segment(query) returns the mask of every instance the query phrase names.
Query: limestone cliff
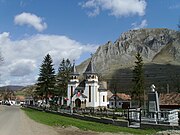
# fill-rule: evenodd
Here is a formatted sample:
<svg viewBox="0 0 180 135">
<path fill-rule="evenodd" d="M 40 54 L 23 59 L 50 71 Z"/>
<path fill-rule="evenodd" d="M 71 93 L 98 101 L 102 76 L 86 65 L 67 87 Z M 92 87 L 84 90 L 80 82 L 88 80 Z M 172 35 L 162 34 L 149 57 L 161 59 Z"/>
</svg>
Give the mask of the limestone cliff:
<svg viewBox="0 0 180 135">
<path fill-rule="evenodd" d="M 178 32 L 173 30 L 158 28 L 160 29 L 149 29 L 131 30 L 122 34 L 114 43 L 108 41 L 105 45 L 99 46 L 92 59 L 96 69 L 96 71 L 102 75 L 104 79 L 109 81 L 110 83 L 115 82 L 119 84 L 119 87 L 126 89 L 126 85 L 131 84 L 132 74 L 132 69 L 134 65 L 135 59 L 135 55 L 138 51 L 140 52 L 145 64 L 145 75 L 150 76 L 157 73 L 161 72 L 165 72 L 166 68 L 166 65 L 171 65 L 175 66 L 177 70 L 178 70 L 180 63 L 180 36 Z M 86 67 L 88 59 L 85 62 L 78 66 L 79 67 L 79 71 L 83 71 Z M 153 82 L 153 78 L 146 77 L 147 83 L 148 85 Z M 153 70 L 153 68 L 164 69 L 163 71 L 156 70 L 153 74 L 151 71 L 151 66 Z M 159 81 L 163 80 L 167 80 L 167 76 L 161 79 L 158 79 Z M 169 82 L 167 81 L 162 83 L 163 85 Z M 161 77 L 167 73 L 162 73 Z M 179 71 L 175 71 L 176 72 L 180 73 Z"/>
</svg>

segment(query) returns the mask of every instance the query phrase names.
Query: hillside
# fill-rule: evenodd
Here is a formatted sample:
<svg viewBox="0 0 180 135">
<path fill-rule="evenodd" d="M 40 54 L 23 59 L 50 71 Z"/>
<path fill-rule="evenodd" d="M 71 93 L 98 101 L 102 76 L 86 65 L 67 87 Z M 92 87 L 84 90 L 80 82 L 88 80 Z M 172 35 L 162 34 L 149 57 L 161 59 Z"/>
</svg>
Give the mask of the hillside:
<svg viewBox="0 0 180 135">
<path fill-rule="evenodd" d="M 21 90 L 23 87 L 23 86 L 10 85 L 6 86 L 0 87 L 0 91 L 8 90 L 13 91 Z"/>
<path fill-rule="evenodd" d="M 132 70 L 134 66 L 135 58 L 135 54 L 139 51 L 143 58 L 145 66 L 144 66 L 146 89 L 148 90 L 150 85 L 153 83 L 157 86 L 160 91 L 165 91 L 167 84 L 169 84 L 171 90 L 175 91 L 179 88 L 180 90 L 180 78 L 180 36 L 177 31 L 166 29 L 161 28 L 157 29 L 149 29 L 131 30 L 122 34 L 113 44 L 110 40 L 104 45 L 100 46 L 94 54 L 92 58 L 92 61 L 95 66 L 96 71 L 101 75 L 104 80 L 108 81 L 108 84 L 111 89 L 115 86 L 120 91 L 129 91 L 132 87 Z M 87 60 L 78 66 L 77 65 L 77 70 L 83 72 L 85 69 L 89 60 Z"/>
</svg>

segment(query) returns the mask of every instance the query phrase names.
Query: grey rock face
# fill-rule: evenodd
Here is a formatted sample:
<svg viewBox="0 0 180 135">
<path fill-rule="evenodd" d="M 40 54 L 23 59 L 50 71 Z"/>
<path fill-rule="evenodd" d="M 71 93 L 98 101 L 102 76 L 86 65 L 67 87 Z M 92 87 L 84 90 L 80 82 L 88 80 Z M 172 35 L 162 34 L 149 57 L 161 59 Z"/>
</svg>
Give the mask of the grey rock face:
<svg viewBox="0 0 180 135">
<path fill-rule="evenodd" d="M 178 32 L 173 30 L 165 29 L 142 29 L 138 30 L 131 30 L 122 34 L 114 43 L 110 41 L 103 45 L 99 47 L 93 56 L 92 61 L 95 66 L 96 71 L 102 75 L 105 80 L 112 82 L 112 80 L 118 82 L 121 88 L 124 87 L 124 89 L 132 83 L 132 70 L 134 66 L 136 52 L 140 52 L 142 57 L 143 57 L 143 61 L 146 66 L 145 73 L 147 85 L 154 83 L 153 80 L 160 83 L 161 81 L 162 85 L 167 84 L 169 80 L 171 80 L 167 73 L 170 70 L 166 68 L 168 68 L 176 70 L 172 76 L 178 71 L 179 74 L 180 56 L 180 36 Z M 79 65 L 79 71 L 83 72 L 87 65 L 83 61 L 83 64 Z M 165 65 L 174 65 L 173 67 Z"/>
<path fill-rule="evenodd" d="M 93 60 L 96 66 L 96 68 L 100 70 L 100 71 L 109 69 L 109 68 L 114 66 L 123 67 L 129 67 L 133 65 L 135 60 L 135 56 L 137 52 L 140 52 L 143 58 L 145 63 L 147 63 L 152 62 L 155 56 L 164 48 L 169 44 L 175 44 L 173 47 L 169 48 L 169 53 L 173 53 L 174 59 L 175 61 L 180 62 L 179 59 L 179 50 L 180 46 L 177 41 L 178 37 L 176 31 L 165 29 L 142 29 L 138 30 L 131 30 L 122 34 L 119 39 L 118 39 L 113 43 L 109 41 L 109 42 L 104 45 L 99 47 L 94 55 Z"/>
</svg>

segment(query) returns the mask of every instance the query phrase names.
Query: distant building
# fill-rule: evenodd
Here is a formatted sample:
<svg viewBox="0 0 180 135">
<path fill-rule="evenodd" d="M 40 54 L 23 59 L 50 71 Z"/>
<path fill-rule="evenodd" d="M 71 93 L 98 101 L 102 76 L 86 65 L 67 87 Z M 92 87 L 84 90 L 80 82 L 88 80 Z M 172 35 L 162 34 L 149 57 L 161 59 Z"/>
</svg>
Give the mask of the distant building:
<svg viewBox="0 0 180 135">
<path fill-rule="evenodd" d="M 25 99 L 25 104 L 28 105 L 35 105 L 35 102 L 32 96 L 26 96 Z"/>
<path fill-rule="evenodd" d="M 99 82 L 98 78 L 98 74 L 95 71 L 93 65 L 92 60 L 91 60 L 88 65 L 83 75 L 84 75 L 84 79 L 80 82 L 79 81 L 79 75 L 76 70 L 75 65 L 76 64 L 73 64 L 72 73 L 70 74 L 71 78 L 69 84 L 68 82 L 67 98 L 68 96 L 67 104 L 68 106 L 84 108 L 87 107 L 97 108 L 100 107 L 107 107 L 108 102 L 107 99 L 107 86 L 106 82 Z"/>
<path fill-rule="evenodd" d="M 16 97 L 16 101 L 21 101 L 19 102 L 24 101 L 25 101 L 25 97 L 21 95 L 17 95 Z"/>
<path fill-rule="evenodd" d="M 179 109 L 180 107 L 180 93 L 177 93 L 173 92 L 171 93 L 160 93 L 159 99 L 160 101 L 160 108 L 165 109 L 170 109 L 168 110 L 175 109 Z"/>
<path fill-rule="evenodd" d="M 127 95 L 123 93 L 119 93 L 112 95 L 109 99 L 109 108 L 120 108 L 125 109 L 130 108 L 131 104 L 131 99 L 130 95 Z"/>
</svg>

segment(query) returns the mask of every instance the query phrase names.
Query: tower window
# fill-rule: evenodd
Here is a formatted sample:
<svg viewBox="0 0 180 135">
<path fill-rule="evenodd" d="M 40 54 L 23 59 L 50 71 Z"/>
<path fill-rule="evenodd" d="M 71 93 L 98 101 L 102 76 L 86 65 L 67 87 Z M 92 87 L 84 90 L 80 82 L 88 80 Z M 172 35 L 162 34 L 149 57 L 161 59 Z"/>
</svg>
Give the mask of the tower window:
<svg viewBox="0 0 180 135">
<path fill-rule="evenodd" d="M 91 86 L 89 86 L 89 102 L 91 102 Z"/>
<path fill-rule="evenodd" d="M 103 94 L 103 102 L 105 102 L 105 96 Z"/>
<path fill-rule="evenodd" d="M 73 86 L 71 86 L 71 95 L 70 95 L 72 98 L 73 94 Z"/>
</svg>

